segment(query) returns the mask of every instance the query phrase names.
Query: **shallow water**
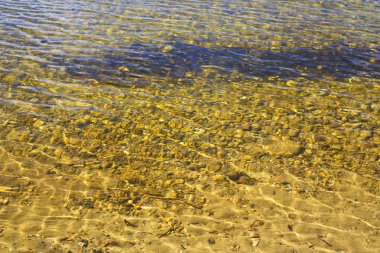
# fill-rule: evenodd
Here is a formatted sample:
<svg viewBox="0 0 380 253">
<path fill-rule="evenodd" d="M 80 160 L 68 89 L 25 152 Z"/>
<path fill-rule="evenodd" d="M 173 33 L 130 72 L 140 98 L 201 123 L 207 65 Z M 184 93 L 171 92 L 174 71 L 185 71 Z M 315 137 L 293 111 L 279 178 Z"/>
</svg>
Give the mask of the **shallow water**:
<svg viewBox="0 0 380 253">
<path fill-rule="evenodd" d="M 194 252 L 372 252 L 379 250 L 380 215 L 379 116 L 380 81 L 380 6 L 378 1 L 206 1 L 64 1 L 5 1 L 0 2 L 0 248 L 2 252 Z"/>
</svg>

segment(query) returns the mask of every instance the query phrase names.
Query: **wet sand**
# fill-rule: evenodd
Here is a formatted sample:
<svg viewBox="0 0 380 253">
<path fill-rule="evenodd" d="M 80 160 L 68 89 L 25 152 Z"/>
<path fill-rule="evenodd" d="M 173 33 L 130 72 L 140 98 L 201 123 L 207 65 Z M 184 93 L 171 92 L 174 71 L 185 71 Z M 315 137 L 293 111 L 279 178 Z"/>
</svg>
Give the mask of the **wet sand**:
<svg viewBox="0 0 380 253">
<path fill-rule="evenodd" d="M 1 252 L 256 252 L 376 252 L 380 247 L 379 236 L 380 218 L 380 197 L 363 190 L 361 178 L 353 173 L 344 173 L 335 186 L 335 191 L 328 191 L 311 187 L 308 181 L 297 178 L 284 171 L 275 175 L 264 172 L 254 173 L 244 172 L 257 181 L 249 185 L 232 180 L 227 176 L 205 170 L 189 174 L 192 178 L 179 182 L 184 190 L 160 195 L 159 189 L 147 193 L 136 203 L 129 204 L 93 202 L 95 190 L 112 191 L 115 196 L 128 194 L 127 188 L 117 188 L 118 179 L 107 174 L 95 173 L 82 173 L 76 177 L 59 173 L 52 175 L 46 166 L 30 161 L 23 161 L 24 164 L 30 162 L 33 168 L 25 168 L 21 165 L 14 165 L 15 175 L 22 172 L 22 176 L 2 177 L 1 200 L 1 225 L 0 244 Z M 6 156 L 2 151 L 2 162 Z"/>
</svg>

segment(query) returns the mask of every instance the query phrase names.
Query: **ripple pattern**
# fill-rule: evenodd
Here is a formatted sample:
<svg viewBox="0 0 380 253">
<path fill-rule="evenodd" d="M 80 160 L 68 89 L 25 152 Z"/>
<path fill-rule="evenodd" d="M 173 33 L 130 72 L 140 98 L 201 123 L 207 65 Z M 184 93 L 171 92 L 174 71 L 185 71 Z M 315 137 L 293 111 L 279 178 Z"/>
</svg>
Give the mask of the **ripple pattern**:
<svg viewBox="0 0 380 253">
<path fill-rule="evenodd" d="M 377 0 L 321 1 L 242 1 L 177 1 L 27 0 L 21 1 L 1 0 L 0 5 L 0 252 L 292 252 L 377 252 L 380 247 L 380 165 L 380 117 L 380 6 Z"/>
</svg>

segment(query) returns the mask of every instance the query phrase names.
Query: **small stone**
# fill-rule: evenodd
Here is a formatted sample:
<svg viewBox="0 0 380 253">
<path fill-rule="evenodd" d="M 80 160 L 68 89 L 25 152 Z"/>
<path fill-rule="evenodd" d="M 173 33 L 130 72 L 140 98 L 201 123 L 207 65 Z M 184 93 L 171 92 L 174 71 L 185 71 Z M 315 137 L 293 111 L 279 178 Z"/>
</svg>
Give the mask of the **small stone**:
<svg viewBox="0 0 380 253">
<path fill-rule="evenodd" d="M 313 153 L 311 149 L 306 149 L 305 152 L 306 154 L 311 155 Z"/>
<path fill-rule="evenodd" d="M 62 154 L 63 154 L 65 150 L 63 148 L 59 147 L 57 147 L 54 152 L 55 155 L 59 158 L 60 158 Z"/>
<path fill-rule="evenodd" d="M 299 132 L 299 130 L 297 129 L 289 129 L 288 134 L 289 137 L 294 137 L 298 136 Z"/>
<path fill-rule="evenodd" d="M 230 173 L 227 175 L 229 179 L 239 184 L 253 185 L 255 184 L 257 180 L 248 176 L 246 173 L 237 171 L 235 172 Z"/>
<path fill-rule="evenodd" d="M 322 96 L 327 96 L 331 94 L 333 92 L 330 90 L 326 89 L 322 89 L 319 91 L 319 95 Z"/>
<path fill-rule="evenodd" d="M 45 124 L 42 120 L 38 119 L 33 125 L 33 127 L 39 128 L 41 126 Z"/>
<path fill-rule="evenodd" d="M 331 145 L 331 148 L 337 150 L 342 150 L 343 149 L 342 145 L 336 144 L 335 145 Z"/>
<path fill-rule="evenodd" d="M 251 126 L 252 130 L 253 130 L 257 131 L 261 129 L 261 126 L 258 124 L 252 124 Z"/>
<path fill-rule="evenodd" d="M 324 142 L 328 140 L 329 139 L 325 136 L 323 136 L 319 135 L 321 136 L 316 136 L 314 137 L 315 141 L 320 142 Z"/>
<path fill-rule="evenodd" d="M 253 247 L 257 247 L 258 246 L 260 242 L 260 238 L 256 237 L 257 238 L 252 238 L 251 241 L 252 241 L 252 245 Z"/>
<path fill-rule="evenodd" d="M 78 119 L 75 123 L 76 127 L 81 128 L 82 128 L 86 126 L 90 123 L 90 120 L 83 118 L 82 119 Z"/>
<path fill-rule="evenodd" d="M 101 168 L 104 169 L 108 169 L 112 167 L 113 165 L 113 163 L 109 161 L 102 161 L 100 164 Z"/>
<path fill-rule="evenodd" d="M 80 247 L 83 248 L 87 248 L 89 243 L 89 241 L 85 239 L 81 241 L 78 243 L 79 248 Z"/>
<path fill-rule="evenodd" d="M 251 230 L 256 230 L 256 228 L 264 225 L 265 224 L 263 220 L 255 220 L 251 225 L 251 227 L 250 225 Z"/>
<path fill-rule="evenodd" d="M 269 134 L 273 133 L 274 129 L 270 126 L 265 126 L 262 130 L 263 133 L 265 134 Z"/>
<path fill-rule="evenodd" d="M 9 198 L 7 197 L 1 197 L 0 200 L 0 204 L 5 205 L 9 204 Z"/>
<path fill-rule="evenodd" d="M 186 198 L 187 202 L 194 204 L 192 203 L 194 203 L 196 198 L 195 195 L 192 194 L 190 195 Z"/>
<path fill-rule="evenodd" d="M 215 239 L 211 238 L 209 238 L 208 241 L 209 244 L 211 245 L 215 244 Z"/>
<path fill-rule="evenodd" d="M 196 129 L 195 135 L 196 134 L 197 134 L 201 135 L 205 133 L 207 131 L 205 129 L 200 128 Z"/>
<path fill-rule="evenodd" d="M 172 191 L 167 192 L 165 196 L 166 198 L 175 199 L 177 198 L 177 194 L 174 190 L 170 190 Z"/>
<path fill-rule="evenodd" d="M 84 208 L 85 208 L 89 209 L 94 208 L 94 200 L 92 199 L 85 199 L 82 204 L 83 204 Z"/>
<path fill-rule="evenodd" d="M 167 45 L 162 48 L 162 52 L 166 53 L 167 52 L 171 51 L 173 48 L 171 45 Z"/>
<path fill-rule="evenodd" d="M 224 181 L 225 180 L 225 176 L 218 174 L 214 176 L 214 180 L 217 181 Z"/>
<path fill-rule="evenodd" d="M 233 243 L 231 247 L 232 252 L 233 251 L 236 251 L 240 249 L 240 245 L 236 243 Z"/>
<path fill-rule="evenodd" d="M 129 72 L 130 71 L 128 67 L 124 66 L 119 67 L 119 70 L 122 71 Z"/>
<path fill-rule="evenodd" d="M 184 184 L 185 180 L 184 182 L 184 179 L 179 179 L 175 180 L 175 183 L 178 184 Z"/>
<path fill-rule="evenodd" d="M 303 152 L 303 147 L 302 149 L 301 145 L 296 142 L 290 140 L 286 140 L 284 141 L 277 141 L 272 143 L 268 145 L 264 145 L 263 147 L 265 151 L 272 155 L 284 156 L 288 157 L 297 155 Z"/>
<path fill-rule="evenodd" d="M 247 161 L 252 161 L 253 159 L 254 158 L 250 155 L 244 155 L 242 158 L 242 160 Z"/>
<path fill-rule="evenodd" d="M 168 179 L 170 180 L 166 180 L 164 183 L 165 186 L 169 186 L 173 184 L 172 180 Z"/>
<path fill-rule="evenodd" d="M 287 86 L 291 87 L 295 87 L 296 86 L 296 82 L 292 80 L 288 80 L 286 83 Z"/>
<path fill-rule="evenodd" d="M 19 137 L 19 141 L 24 142 L 26 142 L 28 140 L 29 136 L 29 132 L 25 131 L 21 133 Z"/>
<path fill-rule="evenodd" d="M 363 130 L 361 131 L 359 136 L 360 140 L 365 140 L 369 139 L 372 135 L 371 131 L 365 130 Z"/>
<path fill-rule="evenodd" d="M 246 131 L 250 131 L 252 128 L 250 124 L 246 122 L 241 125 L 241 130 Z"/>
</svg>

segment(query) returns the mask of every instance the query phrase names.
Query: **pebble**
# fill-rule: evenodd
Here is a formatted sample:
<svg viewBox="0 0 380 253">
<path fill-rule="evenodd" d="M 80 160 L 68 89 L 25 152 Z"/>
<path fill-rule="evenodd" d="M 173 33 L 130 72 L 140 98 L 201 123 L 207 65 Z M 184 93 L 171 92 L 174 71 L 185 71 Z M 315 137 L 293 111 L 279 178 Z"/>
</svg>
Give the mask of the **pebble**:
<svg viewBox="0 0 380 253">
<path fill-rule="evenodd" d="M 227 175 L 229 179 L 239 184 L 252 185 L 254 185 L 255 184 L 257 180 L 248 176 L 246 173 L 238 171 L 233 171 L 235 172 L 232 172 Z"/>
<path fill-rule="evenodd" d="M 286 140 L 282 141 L 276 141 L 268 145 L 264 145 L 263 147 L 265 151 L 272 155 L 285 156 L 289 157 L 290 156 L 294 156 L 300 154 L 303 150 L 300 144 L 294 141 L 289 140 Z"/>
<path fill-rule="evenodd" d="M 82 128 L 86 126 L 90 123 L 90 120 L 83 118 L 82 119 L 78 119 L 75 123 L 75 124 L 78 128 Z"/>
<path fill-rule="evenodd" d="M 262 128 L 261 125 L 257 124 L 252 124 L 251 126 L 252 130 L 256 130 L 257 131 L 261 129 Z"/>
<path fill-rule="evenodd" d="M 250 124 L 246 122 L 242 124 L 241 125 L 241 130 L 246 131 L 250 131 L 252 128 Z"/>
<path fill-rule="evenodd" d="M 254 158 L 250 155 L 244 155 L 242 158 L 242 160 L 247 161 L 252 161 L 253 159 Z"/>
<path fill-rule="evenodd" d="M 39 128 L 41 126 L 45 124 L 44 121 L 43 121 L 39 119 L 33 124 L 33 127 Z"/>
<path fill-rule="evenodd" d="M 83 240 L 82 241 L 78 243 L 78 246 L 82 248 L 87 248 L 89 243 L 89 241 L 85 239 Z"/>
<path fill-rule="evenodd" d="M 251 241 L 252 241 L 252 245 L 253 247 L 257 247 L 258 246 L 260 242 L 260 238 L 252 238 Z"/>
<path fill-rule="evenodd" d="M 9 202 L 9 198 L 7 197 L 1 197 L 0 200 L 0 204 L 5 205 L 7 205 Z"/>
<path fill-rule="evenodd" d="M 294 137 L 298 136 L 299 132 L 299 130 L 297 129 L 289 129 L 288 134 L 288 136 L 293 137 Z"/>
<path fill-rule="evenodd" d="M 236 243 L 233 243 L 231 246 L 231 250 L 234 251 L 236 251 L 240 249 L 240 245 Z"/>
<path fill-rule="evenodd" d="M 173 199 L 177 198 L 178 195 L 177 194 L 174 190 L 171 190 L 167 192 L 165 196 L 166 198 L 170 198 Z"/>
<path fill-rule="evenodd" d="M 359 138 L 361 140 L 365 140 L 369 139 L 372 135 L 371 131 L 366 130 L 362 130 L 360 133 Z"/>
<path fill-rule="evenodd" d="M 316 136 L 314 137 L 315 141 L 320 142 L 324 142 L 328 140 L 328 137 L 320 135 L 318 136 Z"/>
</svg>

